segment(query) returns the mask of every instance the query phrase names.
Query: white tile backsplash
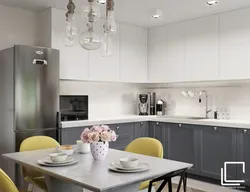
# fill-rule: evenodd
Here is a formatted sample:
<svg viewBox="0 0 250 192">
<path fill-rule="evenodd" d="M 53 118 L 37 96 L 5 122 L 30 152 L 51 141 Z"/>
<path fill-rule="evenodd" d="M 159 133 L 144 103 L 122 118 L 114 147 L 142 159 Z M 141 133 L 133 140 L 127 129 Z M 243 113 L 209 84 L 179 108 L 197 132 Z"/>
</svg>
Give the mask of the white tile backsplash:
<svg viewBox="0 0 250 192">
<path fill-rule="evenodd" d="M 205 116 L 205 102 L 199 105 L 198 99 L 198 95 L 201 90 L 206 90 L 208 94 L 208 108 L 215 110 L 219 107 L 220 108 L 225 108 L 227 105 L 230 109 L 230 118 L 238 120 L 250 120 L 250 86 L 239 86 L 235 87 L 211 87 L 197 88 L 193 89 L 188 87 L 186 90 L 194 90 L 197 92 L 197 96 L 194 98 L 185 98 L 181 93 L 182 90 L 185 90 L 185 88 L 165 88 L 151 89 L 147 89 L 147 91 L 153 91 L 157 93 L 157 99 L 162 99 L 167 102 L 167 114 L 172 115 L 197 116 Z M 203 94 L 203 101 L 205 100 Z M 211 115 L 214 113 L 210 113 L 210 117 Z"/>
</svg>

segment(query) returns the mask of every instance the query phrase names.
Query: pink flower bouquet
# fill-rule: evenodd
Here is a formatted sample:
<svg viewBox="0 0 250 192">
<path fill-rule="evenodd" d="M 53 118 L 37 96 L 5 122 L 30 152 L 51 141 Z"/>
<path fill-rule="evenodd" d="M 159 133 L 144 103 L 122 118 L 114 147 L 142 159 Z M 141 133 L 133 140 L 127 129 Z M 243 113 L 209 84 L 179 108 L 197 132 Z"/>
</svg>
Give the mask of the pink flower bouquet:
<svg viewBox="0 0 250 192">
<path fill-rule="evenodd" d="M 114 131 L 109 128 L 109 126 L 105 125 L 96 125 L 90 128 L 85 128 L 81 135 L 81 140 L 85 143 L 90 143 L 103 142 L 107 142 L 116 141 L 117 137 L 118 137 Z"/>
</svg>

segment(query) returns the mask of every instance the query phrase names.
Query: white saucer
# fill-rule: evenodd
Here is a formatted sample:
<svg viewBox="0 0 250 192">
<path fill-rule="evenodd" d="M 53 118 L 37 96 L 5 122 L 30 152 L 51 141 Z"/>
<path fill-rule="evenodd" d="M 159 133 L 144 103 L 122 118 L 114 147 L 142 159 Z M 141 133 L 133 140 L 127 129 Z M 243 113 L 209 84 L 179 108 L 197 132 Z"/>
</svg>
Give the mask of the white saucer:
<svg viewBox="0 0 250 192">
<path fill-rule="evenodd" d="M 136 166 L 138 167 L 130 168 L 126 168 L 122 167 L 122 165 L 118 162 L 114 162 L 113 164 L 117 169 L 126 170 L 133 170 L 144 169 L 145 168 L 145 164 L 144 163 L 140 163 Z"/>
<path fill-rule="evenodd" d="M 117 168 L 116 164 L 114 163 L 110 163 L 112 164 L 109 164 L 108 168 L 113 171 L 117 172 L 126 173 L 134 173 L 147 171 L 150 167 L 150 165 L 146 163 L 139 163 L 141 164 L 140 167 L 142 168 L 138 169 L 126 170 Z"/>
<path fill-rule="evenodd" d="M 58 162 L 54 162 L 50 159 L 52 158 L 47 157 L 49 158 L 47 158 L 43 160 L 45 163 L 54 164 L 66 164 L 71 162 L 74 161 L 74 158 L 70 157 L 66 157 L 68 158 L 64 161 Z"/>
<path fill-rule="evenodd" d="M 44 166 L 53 167 L 57 167 L 68 166 L 74 164 L 75 164 L 80 160 L 74 160 L 70 162 L 66 163 L 56 164 L 52 163 L 54 164 L 48 163 L 47 163 L 43 160 L 38 160 L 38 164 Z"/>
</svg>

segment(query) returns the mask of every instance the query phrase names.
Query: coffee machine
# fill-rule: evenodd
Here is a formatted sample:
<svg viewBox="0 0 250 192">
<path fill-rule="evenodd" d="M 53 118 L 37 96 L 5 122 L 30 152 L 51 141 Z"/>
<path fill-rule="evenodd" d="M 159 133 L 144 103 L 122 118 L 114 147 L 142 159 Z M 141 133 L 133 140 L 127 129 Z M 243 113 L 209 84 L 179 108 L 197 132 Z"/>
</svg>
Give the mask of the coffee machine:
<svg viewBox="0 0 250 192">
<path fill-rule="evenodd" d="M 149 95 L 147 94 L 139 94 L 139 102 L 138 106 L 139 110 L 139 115 L 149 115 L 150 104 L 149 103 Z"/>
</svg>

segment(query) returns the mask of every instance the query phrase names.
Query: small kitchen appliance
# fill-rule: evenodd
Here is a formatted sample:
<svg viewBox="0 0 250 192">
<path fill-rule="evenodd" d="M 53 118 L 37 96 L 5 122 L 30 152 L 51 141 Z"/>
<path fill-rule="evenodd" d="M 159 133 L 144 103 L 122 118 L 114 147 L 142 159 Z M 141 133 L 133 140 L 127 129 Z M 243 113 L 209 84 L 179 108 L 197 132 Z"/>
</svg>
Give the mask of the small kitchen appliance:
<svg viewBox="0 0 250 192">
<path fill-rule="evenodd" d="M 149 101 L 149 94 L 140 94 L 139 97 L 139 102 L 138 106 L 139 110 L 139 115 L 149 115 L 149 110 L 150 106 Z"/>
<path fill-rule="evenodd" d="M 158 100 L 156 104 L 156 115 L 161 116 L 163 116 L 165 113 L 165 109 L 164 111 L 165 104 L 163 100 Z"/>
<path fill-rule="evenodd" d="M 151 92 L 150 95 L 150 115 L 156 115 L 156 93 L 155 92 Z"/>
</svg>

